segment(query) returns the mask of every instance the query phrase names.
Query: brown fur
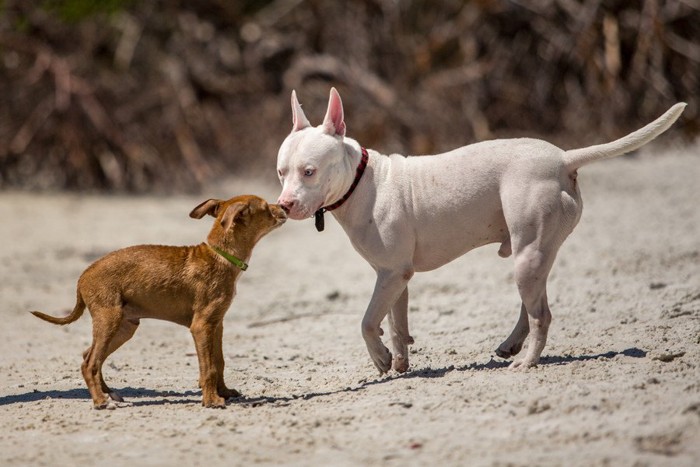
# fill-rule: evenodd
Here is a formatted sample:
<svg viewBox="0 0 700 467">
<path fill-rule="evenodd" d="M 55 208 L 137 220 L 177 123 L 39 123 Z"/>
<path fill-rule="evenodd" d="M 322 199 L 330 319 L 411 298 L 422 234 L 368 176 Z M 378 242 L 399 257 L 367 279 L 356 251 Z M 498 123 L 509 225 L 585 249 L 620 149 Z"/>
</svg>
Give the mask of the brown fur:
<svg viewBox="0 0 700 467">
<path fill-rule="evenodd" d="M 286 220 L 286 213 L 277 205 L 270 205 L 257 196 L 247 195 L 233 198 L 227 201 L 212 199 L 203 202 L 190 213 L 190 217 L 199 219 L 208 214 L 217 218 L 205 243 L 186 247 L 151 245 L 132 246 L 110 253 L 89 266 L 78 280 L 76 305 L 68 317 L 58 318 L 33 310 L 34 315 L 51 323 L 65 325 L 78 319 L 87 307 L 93 319 L 93 342 L 83 355 L 82 372 L 96 408 L 115 408 L 122 398 L 104 384 L 101 369 L 106 358 L 132 337 L 138 326 L 141 318 L 163 319 L 189 327 L 194 339 L 199 362 L 202 404 L 207 407 L 224 407 L 227 398 L 240 396 L 239 392 L 226 386 L 224 382 L 224 363 L 222 347 L 223 318 L 235 294 L 235 284 L 241 270 L 211 248 L 216 247 L 247 262 L 257 241 Z"/>
</svg>

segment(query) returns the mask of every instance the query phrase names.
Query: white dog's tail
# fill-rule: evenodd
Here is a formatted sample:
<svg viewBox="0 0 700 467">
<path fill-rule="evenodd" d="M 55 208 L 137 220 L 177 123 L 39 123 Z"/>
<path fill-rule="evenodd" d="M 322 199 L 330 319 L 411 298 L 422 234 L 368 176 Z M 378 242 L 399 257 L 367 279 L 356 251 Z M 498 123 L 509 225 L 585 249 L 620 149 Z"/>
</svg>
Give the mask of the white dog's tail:
<svg viewBox="0 0 700 467">
<path fill-rule="evenodd" d="M 660 117 L 644 127 L 624 137 L 609 143 L 566 151 L 563 156 L 563 161 L 569 170 L 573 171 L 587 164 L 597 160 L 609 158 L 621 155 L 632 151 L 646 144 L 667 130 L 680 116 L 687 104 L 685 103 L 678 103 L 673 106 Z"/>
</svg>

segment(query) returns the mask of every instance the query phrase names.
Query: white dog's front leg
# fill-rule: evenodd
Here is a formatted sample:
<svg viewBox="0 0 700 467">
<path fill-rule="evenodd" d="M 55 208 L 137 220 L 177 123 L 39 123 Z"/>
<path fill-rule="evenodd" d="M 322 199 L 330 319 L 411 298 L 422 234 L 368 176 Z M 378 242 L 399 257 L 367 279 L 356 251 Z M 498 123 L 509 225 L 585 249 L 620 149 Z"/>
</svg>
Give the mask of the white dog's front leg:
<svg viewBox="0 0 700 467">
<path fill-rule="evenodd" d="M 394 351 L 393 364 L 393 369 L 398 372 L 402 373 L 407 371 L 409 366 L 408 349 L 408 345 L 413 344 L 413 339 L 409 334 L 407 313 L 408 311 L 408 288 L 406 287 L 401 294 L 393 306 L 388 316 L 390 328 L 390 334 Z"/>
<path fill-rule="evenodd" d="M 382 342 L 380 337 L 383 333 L 380 327 L 381 322 L 406 288 L 407 283 L 413 273 L 412 269 L 400 271 L 378 270 L 374 292 L 362 322 L 362 335 L 365 340 L 371 359 L 381 374 L 388 372 L 392 364 L 392 357 L 391 353 Z"/>
</svg>

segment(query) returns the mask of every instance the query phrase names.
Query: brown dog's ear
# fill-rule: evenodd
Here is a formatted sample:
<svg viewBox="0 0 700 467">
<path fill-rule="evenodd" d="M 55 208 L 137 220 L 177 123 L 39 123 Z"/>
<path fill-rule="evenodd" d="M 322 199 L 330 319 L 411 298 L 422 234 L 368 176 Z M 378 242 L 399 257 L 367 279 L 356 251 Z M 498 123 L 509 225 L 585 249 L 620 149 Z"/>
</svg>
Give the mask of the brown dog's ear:
<svg viewBox="0 0 700 467">
<path fill-rule="evenodd" d="M 224 231 L 228 231 L 240 218 L 249 205 L 245 204 L 247 203 L 237 202 L 228 206 L 221 219 L 221 224 L 224 229 Z"/>
<path fill-rule="evenodd" d="M 208 199 L 200 204 L 191 211 L 189 215 L 192 218 L 200 219 L 207 214 L 213 217 L 217 217 L 219 212 L 222 201 L 217 199 Z"/>
</svg>

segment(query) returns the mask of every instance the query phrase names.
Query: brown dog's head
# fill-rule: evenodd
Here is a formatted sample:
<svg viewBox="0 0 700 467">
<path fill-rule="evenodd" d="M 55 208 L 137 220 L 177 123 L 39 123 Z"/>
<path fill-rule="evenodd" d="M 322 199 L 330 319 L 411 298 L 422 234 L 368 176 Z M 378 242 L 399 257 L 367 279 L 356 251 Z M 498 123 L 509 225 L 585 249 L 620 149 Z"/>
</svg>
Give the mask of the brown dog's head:
<svg viewBox="0 0 700 467">
<path fill-rule="evenodd" d="M 227 200 L 211 199 L 204 201 L 191 211 L 190 217 L 200 219 L 207 214 L 217 219 L 209 235 L 210 243 L 224 244 L 238 240 L 246 240 L 256 242 L 265 235 L 285 222 L 287 218 L 286 212 L 277 204 L 269 204 L 261 198 L 253 195 L 242 195 Z"/>
</svg>

